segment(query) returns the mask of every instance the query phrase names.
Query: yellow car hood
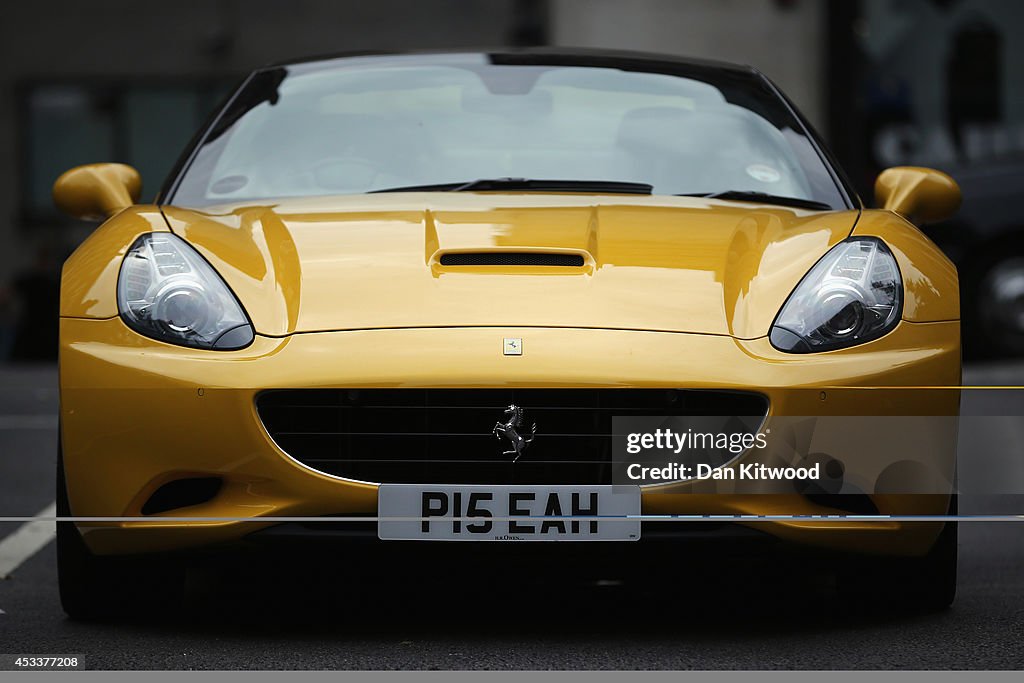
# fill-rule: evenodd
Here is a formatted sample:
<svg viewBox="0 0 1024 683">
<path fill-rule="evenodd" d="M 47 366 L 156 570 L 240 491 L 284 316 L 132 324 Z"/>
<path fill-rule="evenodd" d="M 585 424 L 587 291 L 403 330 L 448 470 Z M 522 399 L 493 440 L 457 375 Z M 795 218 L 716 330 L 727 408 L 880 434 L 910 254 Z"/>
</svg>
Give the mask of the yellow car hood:
<svg viewBox="0 0 1024 683">
<path fill-rule="evenodd" d="M 829 248 L 849 235 L 859 214 L 855 211 L 817 212 L 774 206 L 679 197 L 470 193 L 405 193 L 288 200 L 257 205 L 231 205 L 201 210 L 163 207 L 170 228 L 197 248 L 211 262 L 241 300 L 259 333 L 273 336 L 312 331 L 406 327 L 507 326 L 587 327 L 701 333 L 753 338 L 766 335 L 774 317 L 798 281 Z M 440 261 L 445 252 L 568 252 L 584 256 L 584 266 L 444 266 Z"/>
</svg>

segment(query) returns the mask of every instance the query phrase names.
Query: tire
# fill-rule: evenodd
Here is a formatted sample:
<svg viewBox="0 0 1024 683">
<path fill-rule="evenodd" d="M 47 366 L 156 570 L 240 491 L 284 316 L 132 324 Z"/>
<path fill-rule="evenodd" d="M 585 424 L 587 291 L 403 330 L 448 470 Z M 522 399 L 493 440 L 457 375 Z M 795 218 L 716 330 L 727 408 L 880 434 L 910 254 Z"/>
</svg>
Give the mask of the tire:
<svg viewBox="0 0 1024 683">
<path fill-rule="evenodd" d="M 838 587 L 841 595 L 857 605 L 874 609 L 905 609 L 927 611 L 947 609 L 955 599 L 957 583 L 958 545 L 958 522 L 947 522 L 929 553 L 920 558 L 889 558 L 854 561 L 840 571 Z M 950 507 L 950 514 L 956 515 L 955 495 Z"/>
<path fill-rule="evenodd" d="M 145 612 L 161 612 L 178 603 L 184 588 L 184 568 L 179 564 L 141 556 L 114 557 L 98 556 L 91 553 L 73 522 L 57 522 L 56 544 L 59 594 L 63 609 L 70 618 L 77 620 L 94 620 Z M 58 449 L 56 502 L 58 517 L 71 516 L 61 449 Z"/>
</svg>

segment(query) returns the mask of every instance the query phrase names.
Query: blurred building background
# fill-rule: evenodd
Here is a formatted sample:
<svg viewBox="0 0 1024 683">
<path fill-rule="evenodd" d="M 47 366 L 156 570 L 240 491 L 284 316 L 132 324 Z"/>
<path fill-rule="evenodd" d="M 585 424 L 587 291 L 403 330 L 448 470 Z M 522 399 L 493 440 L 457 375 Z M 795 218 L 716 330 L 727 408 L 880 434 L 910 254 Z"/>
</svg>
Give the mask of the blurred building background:
<svg viewBox="0 0 1024 683">
<path fill-rule="evenodd" d="M 825 136 L 869 204 L 874 176 L 881 167 L 902 164 L 931 165 L 952 172 L 965 187 L 965 208 L 957 222 L 929 230 L 965 272 L 964 311 L 977 316 L 984 337 L 996 335 L 1004 352 L 1024 353 L 1024 204 L 1024 66 L 1024 41 L 1013 40 L 1024 28 L 1024 3 L 1014 0 L 374 0 L 178 0 L 172 3 L 141 0 L 44 0 L 5 6 L 0 39 L 0 359 L 44 360 L 55 356 L 57 278 L 61 261 L 95 226 L 60 217 L 52 207 L 49 189 L 57 175 L 74 164 L 116 160 L 137 166 L 145 182 L 144 197 L 151 199 L 182 148 L 232 84 L 254 66 L 299 56 L 346 51 L 548 44 L 645 50 L 736 61 L 757 66 L 782 87 Z"/>
</svg>

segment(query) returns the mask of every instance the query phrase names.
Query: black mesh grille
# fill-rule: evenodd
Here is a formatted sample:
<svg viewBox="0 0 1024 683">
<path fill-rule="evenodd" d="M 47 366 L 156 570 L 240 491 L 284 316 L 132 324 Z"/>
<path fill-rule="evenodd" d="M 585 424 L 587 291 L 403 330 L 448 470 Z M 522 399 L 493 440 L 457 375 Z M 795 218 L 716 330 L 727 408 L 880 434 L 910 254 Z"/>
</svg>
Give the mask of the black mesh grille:
<svg viewBox="0 0 1024 683">
<path fill-rule="evenodd" d="M 548 266 L 581 267 L 585 264 L 583 255 L 575 254 L 547 253 L 539 252 L 480 252 L 478 253 L 448 253 L 441 256 L 440 263 L 444 266 Z"/>
<path fill-rule="evenodd" d="M 612 454 L 612 416 L 669 415 L 729 415 L 754 416 L 767 414 L 767 400 L 759 394 L 728 391 L 660 389 L 315 389 L 265 391 L 257 397 L 257 410 L 267 430 L 279 447 L 298 461 L 321 472 L 357 480 L 385 483 L 505 484 L 611 484 Z M 523 407 L 523 431 L 537 423 L 537 437 L 515 462 L 503 452 L 509 443 L 494 436 L 492 428 L 505 418 L 503 411 L 511 404 Z"/>
</svg>

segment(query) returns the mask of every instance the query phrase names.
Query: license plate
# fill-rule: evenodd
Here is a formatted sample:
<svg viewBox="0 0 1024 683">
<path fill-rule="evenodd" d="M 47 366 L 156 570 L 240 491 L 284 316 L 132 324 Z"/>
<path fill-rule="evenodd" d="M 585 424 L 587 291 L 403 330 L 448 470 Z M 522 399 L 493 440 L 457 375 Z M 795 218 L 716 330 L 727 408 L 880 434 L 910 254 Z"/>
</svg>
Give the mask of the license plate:
<svg viewBox="0 0 1024 683">
<path fill-rule="evenodd" d="M 384 484 L 378 488 L 378 537 L 387 540 L 515 541 L 633 541 L 640 539 L 640 489 L 636 486 L 553 486 Z"/>
</svg>

